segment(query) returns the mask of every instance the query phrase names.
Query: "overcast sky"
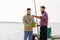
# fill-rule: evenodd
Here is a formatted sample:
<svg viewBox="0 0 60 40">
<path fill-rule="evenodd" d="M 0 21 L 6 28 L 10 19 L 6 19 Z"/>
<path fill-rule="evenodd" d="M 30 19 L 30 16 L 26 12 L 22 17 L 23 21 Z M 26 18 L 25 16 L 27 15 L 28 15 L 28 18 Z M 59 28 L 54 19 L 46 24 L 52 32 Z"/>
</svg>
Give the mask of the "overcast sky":
<svg viewBox="0 0 60 40">
<path fill-rule="evenodd" d="M 34 5 L 33 0 L 0 0 L 0 21 L 10 21 L 14 22 L 12 21 L 17 22 L 22 22 L 22 18 L 26 13 L 26 8 L 31 8 L 32 10 L 32 12 L 30 13 L 35 14 Z M 40 6 L 42 5 L 46 6 L 46 10 L 49 16 L 49 22 L 60 22 L 60 14 L 59 16 L 60 12 L 60 0 L 36 0 L 37 14 L 40 15 Z"/>
</svg>

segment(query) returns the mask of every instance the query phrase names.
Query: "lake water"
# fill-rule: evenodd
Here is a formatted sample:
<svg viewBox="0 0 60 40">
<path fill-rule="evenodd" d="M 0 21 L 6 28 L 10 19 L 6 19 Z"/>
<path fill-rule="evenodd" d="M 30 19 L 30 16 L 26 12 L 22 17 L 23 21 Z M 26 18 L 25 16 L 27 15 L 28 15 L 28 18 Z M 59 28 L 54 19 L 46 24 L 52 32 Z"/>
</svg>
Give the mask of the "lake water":
<svg viewBox="0 0 60 40">
<path fill-rule="evenodd" d="M 23 23 L 19 22 L 0 22 L 0 40 L 23 40 L 24 34 L 24 28 Z M 60 23 L 49 23 L 49 26 L 47 26 L 52 28 L 52 35 L 60 35 Z M 33 31 L 33 33 L 37 33 L 37 28 L 34 28 Z"/>
</svg>

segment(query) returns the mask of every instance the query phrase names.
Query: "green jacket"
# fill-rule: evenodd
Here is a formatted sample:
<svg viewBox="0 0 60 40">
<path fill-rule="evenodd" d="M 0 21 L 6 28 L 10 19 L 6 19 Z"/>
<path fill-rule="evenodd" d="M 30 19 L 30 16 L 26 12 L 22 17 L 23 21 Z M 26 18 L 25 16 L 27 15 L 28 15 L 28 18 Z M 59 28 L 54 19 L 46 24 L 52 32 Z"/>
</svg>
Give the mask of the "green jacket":
<svg viewBox="0 0 60 40">
<path fill-rule="evenodd" d="M 32 31 L 32 27 L 31 29 L 30 24 L 32 22 L 34 22 L 34 18 L 30 15 L 25 15 L 23 18 L 24 30 L 25 31 Z"/>
</svg>

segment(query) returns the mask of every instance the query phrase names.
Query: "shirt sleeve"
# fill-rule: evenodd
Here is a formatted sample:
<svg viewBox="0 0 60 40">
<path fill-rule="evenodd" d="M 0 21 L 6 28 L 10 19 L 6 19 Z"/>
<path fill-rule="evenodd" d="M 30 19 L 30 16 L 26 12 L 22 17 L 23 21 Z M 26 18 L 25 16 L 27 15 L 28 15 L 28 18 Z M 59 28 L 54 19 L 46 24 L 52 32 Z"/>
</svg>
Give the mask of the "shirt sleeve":
<svg viewBox="0 0 60 40">
<path fill-rule="evenodd" d="M 33 16 L 32 18 L 32 22 L 36 23 L 35 22 Z"/>
<path fill-rule="evenodd" d="M 40 19 L 45 20 L 49 19 L 48 18 L 48 17 L 45 13 L 45 15 L 40 16 Z"/>
<path fill-rule="evenodd" d="M 23 23 L 25 26 L 29 26 L 29 25 L 26 21 L 25 17 L 23 17 Z"/>
</svg>

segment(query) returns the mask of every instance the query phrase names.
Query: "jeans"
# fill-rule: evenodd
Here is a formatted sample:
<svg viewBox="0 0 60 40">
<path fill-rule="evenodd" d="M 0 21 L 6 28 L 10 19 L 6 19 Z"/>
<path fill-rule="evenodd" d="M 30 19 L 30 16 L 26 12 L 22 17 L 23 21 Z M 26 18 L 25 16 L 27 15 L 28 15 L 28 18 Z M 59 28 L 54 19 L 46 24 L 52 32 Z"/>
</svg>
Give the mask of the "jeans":
<svg viewBox="0 0 60 40">
<path fill-rule="evenodd" d="M 32 40 L 32 38 L 33 32 L 31 31 L 24 31 L 24 40 L 28 40 L 26 39 L 31 40 Z"/>
</svg>

